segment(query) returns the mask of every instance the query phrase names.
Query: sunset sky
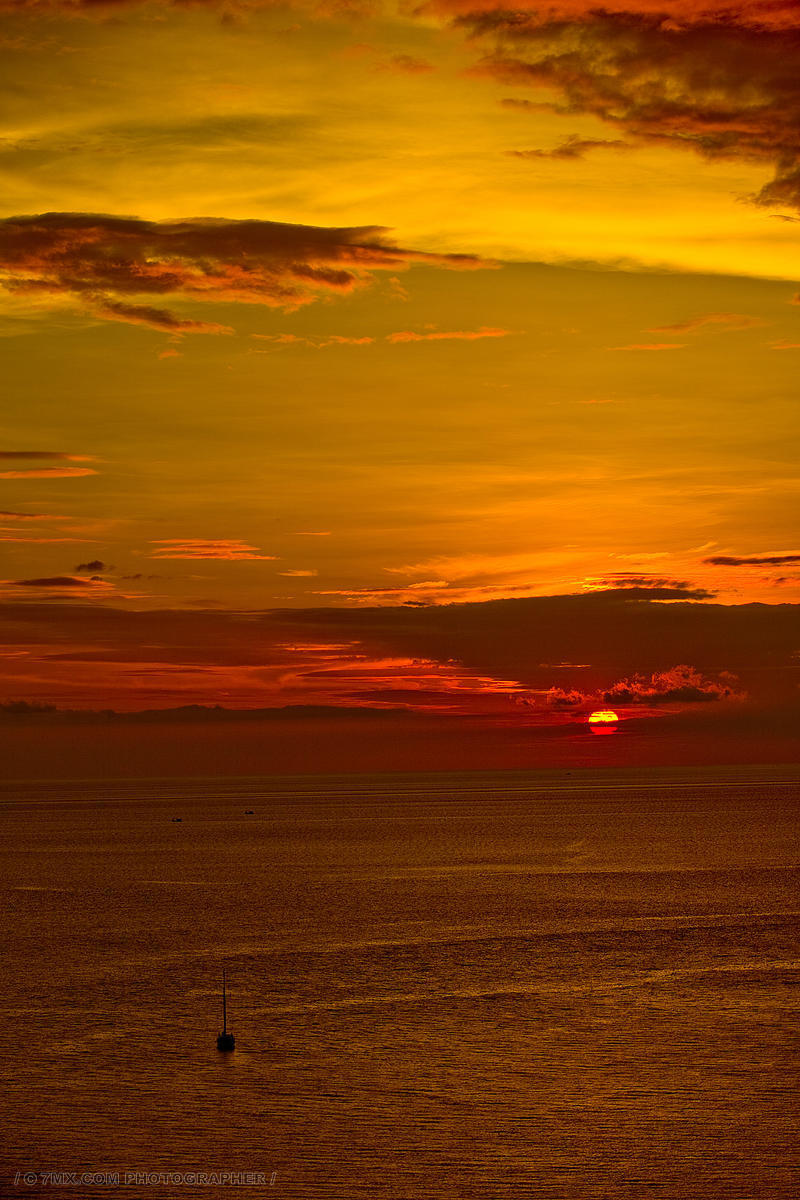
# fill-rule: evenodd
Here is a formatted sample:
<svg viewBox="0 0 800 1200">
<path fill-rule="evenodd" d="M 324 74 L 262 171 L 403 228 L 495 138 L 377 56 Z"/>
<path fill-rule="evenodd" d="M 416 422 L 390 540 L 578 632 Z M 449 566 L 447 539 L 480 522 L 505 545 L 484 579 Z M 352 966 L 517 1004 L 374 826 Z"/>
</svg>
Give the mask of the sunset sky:
<svg viewBox="0 0 800 1200">
<path fill-rule="evenodd" d="M 800 363 L 800 13 L 796 0 L 562 0 L 503 5 L 497 0 L 302 0 L 288 5 L 247 0 L 0 0 L 0 345 L 4 354 L 0 426 L 0 746 L 12 776 L 676 764 L 795 759 L 800 708 L 800 565 L 797 398 Z M 611 706 L 621 717 L 614 737 L 593 737 L 587 715 Z"/>
</svg>

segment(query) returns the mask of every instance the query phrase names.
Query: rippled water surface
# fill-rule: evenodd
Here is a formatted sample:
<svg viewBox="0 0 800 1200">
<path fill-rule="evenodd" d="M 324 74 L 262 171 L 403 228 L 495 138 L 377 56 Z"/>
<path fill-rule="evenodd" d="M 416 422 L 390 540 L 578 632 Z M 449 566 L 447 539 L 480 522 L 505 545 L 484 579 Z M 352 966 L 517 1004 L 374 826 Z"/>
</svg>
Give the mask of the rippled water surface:
<svg viewBox="0 0 800 1200">
<path fill-rule="evenodd" d="M 0 1195 L 156 1197 L 469 1198 L 541 1197 L 562 1200 L 782 1198 L 797 1195 L 795 1030 L 798 1005 L 798 790 L 790 769 L 743 768 L 712 772 L 485 774 L 16 785 L 1 792 L 4 923 Z M 248 1171 L 264 1174 L 264 1186 L 131 1185 L 112 1188 L 13 1184 L 17 1171 Z M 222 963 L 228 968 L 235 1054 L 216 1052 Z"/>
</svg>

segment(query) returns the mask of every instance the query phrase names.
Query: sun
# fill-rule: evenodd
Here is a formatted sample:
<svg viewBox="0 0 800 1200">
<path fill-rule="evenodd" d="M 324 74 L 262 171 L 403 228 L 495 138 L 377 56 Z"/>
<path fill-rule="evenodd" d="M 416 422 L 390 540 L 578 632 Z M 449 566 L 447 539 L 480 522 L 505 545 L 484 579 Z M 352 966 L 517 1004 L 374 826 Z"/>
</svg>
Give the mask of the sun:
<svg viewBox="0 0 800 1200">
<path fill-rule="evenodd" d="M 598 710 L 591 713 L 588 718 L 588 723 L 592 733 L 600 735 L 616 733 L 618 725 L 618 715 L 612 710 Z"/>
</svg>

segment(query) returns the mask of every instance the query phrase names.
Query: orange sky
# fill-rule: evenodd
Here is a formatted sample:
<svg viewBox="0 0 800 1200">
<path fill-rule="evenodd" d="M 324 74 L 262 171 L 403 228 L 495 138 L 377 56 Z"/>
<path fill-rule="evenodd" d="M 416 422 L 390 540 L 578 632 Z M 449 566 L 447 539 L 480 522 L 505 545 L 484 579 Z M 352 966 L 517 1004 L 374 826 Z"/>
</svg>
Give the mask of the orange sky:
<svg viewBox="0 0 800 1200">
<path fill-rule="evenodd" d="M 624 0 L 605 14 L 580 0 L 503 7 L 492 0 L 436 0 L 419 7 L 378 4 L 33 0 L 0 4 L 4 128 L 0 137 L 0 322 L 5 398 L 0 420 L 0 732 L 16 774 L 110 773 L 123 745 L 129 769 L 191 770 L 199 744 L 214 745 L 220 770 L 359 769 L 369 743 L 369 766 L 517 766 L 793 758 L 798 701 L 797 366 L 800 349 L 800 25 L 796 4 L 762 0 Z M 586 715 L 611 703 L 623 719 L 616 736 L 591 739 Z M 188 712 L 179 723 L 165 712 L 187 704 L 254 711 L 249 718 Z M 91 713 L 160 710 L 146 722 Z"/>
</svg>

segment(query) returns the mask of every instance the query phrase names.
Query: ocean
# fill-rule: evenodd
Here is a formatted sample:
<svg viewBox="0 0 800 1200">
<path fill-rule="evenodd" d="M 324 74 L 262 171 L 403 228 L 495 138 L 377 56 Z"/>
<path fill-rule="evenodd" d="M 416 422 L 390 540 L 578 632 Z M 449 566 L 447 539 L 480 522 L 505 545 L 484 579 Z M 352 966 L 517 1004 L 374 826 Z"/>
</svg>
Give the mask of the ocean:
<svg viewBox="0 0 800 1200">
<path fill-rule="evenodd" d="M 10 784 L 0 790 L 4 919 L 0 1196 L 150 1198 L 466 1200 L 470 1198 L 774 1200 L 800 1193 L 796 1138 L 799 875 L 797 770 L 750 766 L 692 771 L 522 772 Z M 222 968 L 227 970 L 234 1054 L 218 1053 Z"/>
</svg>

